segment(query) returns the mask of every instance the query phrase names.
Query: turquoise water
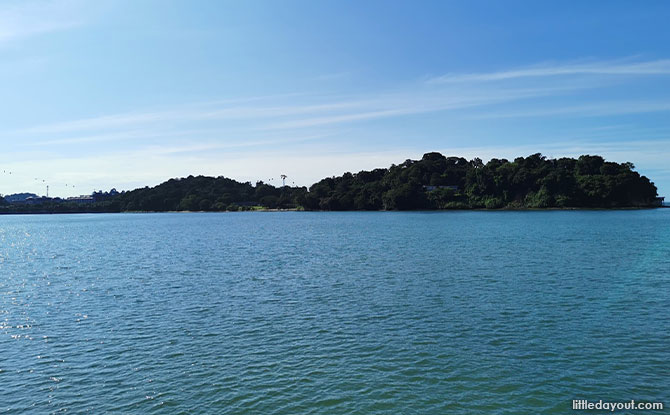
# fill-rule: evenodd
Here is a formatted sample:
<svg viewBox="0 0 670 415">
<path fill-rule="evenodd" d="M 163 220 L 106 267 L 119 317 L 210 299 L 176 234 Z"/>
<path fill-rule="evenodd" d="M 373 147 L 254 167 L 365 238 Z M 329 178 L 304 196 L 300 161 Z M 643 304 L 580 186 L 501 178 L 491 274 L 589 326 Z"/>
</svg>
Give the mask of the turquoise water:
<svg viewBox="0 0 670 415">
<path fill-rule="evenodd" d="M 467 212 L 421 213 L 268 213 L 0 216 L 0 412 L 15 413 L 380 414 L 570 414 L 571 399 L 670 401 L 670 209 L 631 211 Z"/>
</svg>

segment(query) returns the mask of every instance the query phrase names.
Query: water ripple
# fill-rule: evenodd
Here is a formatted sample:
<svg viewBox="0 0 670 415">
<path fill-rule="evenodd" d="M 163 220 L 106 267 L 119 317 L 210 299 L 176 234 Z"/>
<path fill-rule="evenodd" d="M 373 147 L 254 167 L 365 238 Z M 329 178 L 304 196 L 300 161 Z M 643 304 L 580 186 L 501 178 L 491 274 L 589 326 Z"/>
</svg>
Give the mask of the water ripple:
<svg viewBox="0 0 670 415">
<path fill-rule="evenodd" d="M 670 317 L 668 313 L 670 272 L 669 210 L 624 212 L 285 213 L 26 216 L 0 217 L 0 413 L 157 413 L 312 414 L 567 413 L 572 399 L 670 401 Z"/>
</svg>

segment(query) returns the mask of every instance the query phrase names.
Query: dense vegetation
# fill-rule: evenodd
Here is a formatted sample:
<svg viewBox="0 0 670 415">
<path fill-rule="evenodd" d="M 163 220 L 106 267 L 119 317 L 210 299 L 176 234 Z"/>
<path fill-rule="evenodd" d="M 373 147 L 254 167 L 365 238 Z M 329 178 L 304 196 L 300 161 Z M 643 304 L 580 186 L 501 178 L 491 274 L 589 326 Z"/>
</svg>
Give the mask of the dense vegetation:
<svg viewBox="0 0 670 415">
<path fill-rule="evenodd" d="M 658 190 L 647 178 L 634 171 L 633 164 L 608 162 L 599 156 L 584 155 L 576 159 L 570 158 L 548 159 L 540 154 L 517 158 L 512 161 L 494 158 L 485 164 L 479 159 L 467 160 L 460 157 L 446 157 L 439 153 L 426 153 L 421 160 L 407 160 L 399 165 L 323 179 L 309 187 L 275 187 L 259 181 L 254 185 L 222 177 L 191 176 L 181 179 L 172 179 L 153 188 L 146 187 L 123 193 L 109 200 L 84 206 L 66 203 L 31 206 L 1 205 L 0 211 L 48 212 L 193 211 L 230 211 L 266 208 L 321 210 L 393 210 L 436 209 L 590 207 L 596 208 L 643 207 L 654 205 Z"/>
<path fill-rule="evenodd" d="M 633 170 L 634 166 L 630 163 L 619 164 L 605 161 L 602 157 L 585 155 L 576 159 L 570 158 L 548 159 L 540 154 L 517 158 L 513 161 L 494 159 L 485 164 L 479 159 L 469 161 L 460 157 L 446 157 L 438 153 L 426 153 L 420 161 L 409 160 L 388 169 L 378 169 L 324 179 L 313 185 L 305 196 L 304 207 L 310 209 L 339 210 L 379 210 L 499 208 L 601 207 L 605 208 L 645 206 L 653 205 L 657 190 L 653 183 Z"/>
<path fill-rule="evenodd" d="M 122 194 L 115 200 L 119 205 L 120 211 L 233 211 L 249 209 L 259 206 L 267 208 L 297 208 L 300 204 L 295 200 L 300 200 L 300 196 L 308 192 L 305 187 L 276 187 L 258 181 L 254 187 L 250 182 L 242 183 L 223 177 L 189 176 L 183 179 L 172 179 L 152 188 L 147 187 Z"/>
</svg>

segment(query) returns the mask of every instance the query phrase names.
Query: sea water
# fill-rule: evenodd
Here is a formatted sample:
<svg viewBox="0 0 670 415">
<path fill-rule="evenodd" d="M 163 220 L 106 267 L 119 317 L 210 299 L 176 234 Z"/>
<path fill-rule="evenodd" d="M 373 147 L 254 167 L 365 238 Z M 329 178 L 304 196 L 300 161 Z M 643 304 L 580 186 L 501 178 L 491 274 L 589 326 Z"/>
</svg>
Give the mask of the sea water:
<svg viewBox="0 0 670 415">
<path fill-rule="evenodd" d="M 572 399 L 658 401 L 670 406 L 670 209 L 618 211 L 428 212 L 324 212 L 136 214 L 0 216 L 0 413 L 323 414 L 571 414 Z"/>
</svg>

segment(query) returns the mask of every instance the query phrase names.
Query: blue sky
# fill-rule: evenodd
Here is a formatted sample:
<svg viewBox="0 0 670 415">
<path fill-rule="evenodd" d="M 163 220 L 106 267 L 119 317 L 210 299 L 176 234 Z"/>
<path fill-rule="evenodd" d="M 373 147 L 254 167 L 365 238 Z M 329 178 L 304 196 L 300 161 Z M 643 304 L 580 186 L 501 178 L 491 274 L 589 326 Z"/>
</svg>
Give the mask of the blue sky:
<svg viewBox="0 0 670 415">
<path fill-rule="evenodd" d="M 660 195 L 670 195 L 670 31 L 667 27 L 670 3 L 661 1 L 519 2 L 449 1 L 87 1 L 0 1 L 0 143 L 3 152 L 0 180 L 0 194 L 28 191 L 43 194 L 48 183 L 52 195 L 69 196 L 108 188 L 129 189 L 191 174 L 222 175 L 244 181 L 265 180 L 278 185 L 280 173 L 289 175 L 287 182 L 306 186 L 323 177 L 390 165 L 434 151 L 471 158 L 514 157 L 539 152 L 552 157 L 599 154 L 618 162 L 629 161 L 658 185 Z"/>
</svg>

